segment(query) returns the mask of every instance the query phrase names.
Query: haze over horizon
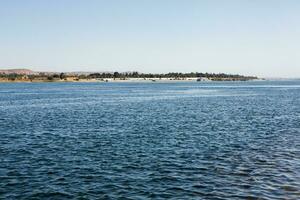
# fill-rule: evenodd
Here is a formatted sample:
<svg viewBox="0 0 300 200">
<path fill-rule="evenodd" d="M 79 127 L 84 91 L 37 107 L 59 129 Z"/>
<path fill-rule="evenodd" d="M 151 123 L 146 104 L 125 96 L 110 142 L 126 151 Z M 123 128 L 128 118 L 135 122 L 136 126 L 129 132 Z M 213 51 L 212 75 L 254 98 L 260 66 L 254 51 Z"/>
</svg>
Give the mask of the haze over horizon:
<svg viewBox="0 0 300 200">
<path fill-rule="evenodd" d="M 115 0 L 109 1 L 83 0 L 73 1 L 69 0 L 53 1 L 45 1 L 31 0 L 23 1 L 12 0 L 0 2 L 0 26 L 3 27 L 0 33 L 0 69 L 26 68 L 37 71 L 136 71 L 148 73 L 187 72 L 204 72 L 252 75 L 260 77 L 300 77 L 300 25 L 300 1 L 294 0 L 281 1 L 277 0 L 264 0 L 260 1 L 236 0 L 222 1 L 218 0 L 202 1 L 193 0 L 183 1 L 176 0 L 156 1 L 137 0 L 119 1 Z"/>
</svg>

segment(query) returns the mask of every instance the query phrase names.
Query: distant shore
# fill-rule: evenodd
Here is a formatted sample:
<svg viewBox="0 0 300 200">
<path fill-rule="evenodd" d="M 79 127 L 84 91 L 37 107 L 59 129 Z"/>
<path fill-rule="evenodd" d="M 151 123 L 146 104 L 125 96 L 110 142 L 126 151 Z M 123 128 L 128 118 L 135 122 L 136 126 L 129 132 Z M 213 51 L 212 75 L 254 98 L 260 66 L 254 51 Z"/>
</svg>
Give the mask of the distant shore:
<svg viewBox="0 0 300 200">
<path fill-rule="evenodd" d="M 189 73 L 171 72 L 163 74 L 148 73 L 130 72 L 97 72 L 93 73 L 89 72 L 62 72 L 58 73 L 54 72 L 37 72 L 26 69 L 15 69 L 13 70 L 0 70 L 0 82 L 159 82 L 190 81 L 206 82 L 213 81 L 242 81 L 257 80 L 258 78 L 254 76 L 245 76 L 236 74 L 212 73 L 207 73 L 191 72 Z"/>
<path fill-rule="evenodd" d="M 104 82 L 102 83 L 109 82 L 158 82 L 166 82 L 170 83 L 175 82 L 228 82 L 245 81 L 264 80 L 262 79 L 240 80 L 236 79 L 232 79 L 212 80 L 202 80 L 197 78 L 181 79 L 174 79 L 170 78 L 170 79 L 165 78 L 165 79 L 154 78 L 148 79 L 135 78 L 132 78 L 128 79 L 75 79 L 77 80 L 73 79 L 51 80 L 36 80 L 38 79 L 32 80 L 1 80 L 0 78 L 0 83 L 65 83 L 69 82 L 78 83 L 91 83 Z"/>
</svg>

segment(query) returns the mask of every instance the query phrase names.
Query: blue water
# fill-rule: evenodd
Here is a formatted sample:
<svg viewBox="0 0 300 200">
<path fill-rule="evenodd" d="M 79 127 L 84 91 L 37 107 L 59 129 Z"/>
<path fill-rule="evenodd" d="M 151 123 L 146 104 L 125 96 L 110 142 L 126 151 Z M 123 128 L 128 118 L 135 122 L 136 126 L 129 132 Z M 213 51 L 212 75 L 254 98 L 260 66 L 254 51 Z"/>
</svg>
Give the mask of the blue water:
<svg viewBox="0 0 300 200">
<path fill-rule="evenodd" d="M 300 81 L 260 81 L 262 82 L 164 83 L 8 83 L 0 83 L 0 199 L 182 199 L 299 199 L 300 195 Z"/>
</svg>

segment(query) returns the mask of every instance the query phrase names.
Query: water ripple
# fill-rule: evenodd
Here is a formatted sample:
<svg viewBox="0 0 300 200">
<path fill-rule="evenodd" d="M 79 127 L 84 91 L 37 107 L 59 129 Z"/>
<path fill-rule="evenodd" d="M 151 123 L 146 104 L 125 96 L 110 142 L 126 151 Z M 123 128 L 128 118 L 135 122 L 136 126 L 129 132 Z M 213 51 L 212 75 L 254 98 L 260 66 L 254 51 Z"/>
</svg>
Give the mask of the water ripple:
<svg viewBox="0 0 300 200">
<path fill-rule="evenodd" d="M 0 86 L 0 199 L 179 199 L 300 199 L 300 98 L 299 81 L 289 82 L 190 83 L 101 83 L 72 83 L 4 84 Z"/>
</svg>

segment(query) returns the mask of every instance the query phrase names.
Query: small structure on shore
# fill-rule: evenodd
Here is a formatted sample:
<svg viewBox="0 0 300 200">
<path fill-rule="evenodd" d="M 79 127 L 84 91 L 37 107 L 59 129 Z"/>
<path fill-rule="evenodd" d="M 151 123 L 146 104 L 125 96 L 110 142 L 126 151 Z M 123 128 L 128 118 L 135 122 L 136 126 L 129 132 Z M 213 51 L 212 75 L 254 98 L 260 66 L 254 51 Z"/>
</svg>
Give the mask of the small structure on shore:
<svg viewBox="0 0 300 200">
<path fill-rule="evenodd" d="M 203 81 L 211 81 L 209 78 L 205 77 L 198 77 L 197 80 L 198 82 Z"/>
</svg>

